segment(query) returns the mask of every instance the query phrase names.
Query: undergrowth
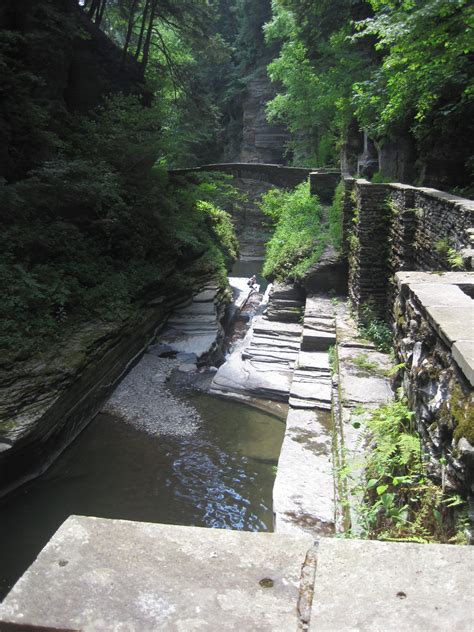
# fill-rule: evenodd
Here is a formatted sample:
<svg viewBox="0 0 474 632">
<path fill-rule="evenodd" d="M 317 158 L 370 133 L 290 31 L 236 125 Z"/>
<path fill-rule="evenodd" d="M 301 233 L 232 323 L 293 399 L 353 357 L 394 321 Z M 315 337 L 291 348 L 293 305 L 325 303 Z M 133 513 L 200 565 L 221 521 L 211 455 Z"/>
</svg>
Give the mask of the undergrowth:
<svg viewBox="0 0 474 632">
<path fill-rule="evenodd" d="M 310 194 L 309 183 L 302 183 L 291 191 L 272 189 L 262 197 L 260 207 L 265 214 L 272 218 L 275 227 L 273 235 L 266 245 L 266 255 L 263 270 L 264 277 L 274 280 L 297 279 L 303 277 L 309 268 L 318 261 L 329 239 L 327 231 L 321 228 L 321 206 L 317 198 Z"/>
<path fill-rule="evenodd" d="M 370 539 L 395 540 L 418 542 L 465 543 L 464 531 L 467 519 L 464 503 L 458 495 L 448 492 L 428 478 L 426 464 L 422 450 L 421 440 L 414 427 L 413 419 L 414 413 L 409 410 L 405 399 L 400 399 L 358 416 L 354 426 L 359 427 L 363 422 L 364 428 L 359 441 L 367 447 L 362 463 L 353 464 L 342 473 L 348 485 L 362 531 L 361 535 Z M 358 474 L 362 469 L 363 475 Z"/>
<path fill-rule="evenodd" d="M 160 148 L 160 129 L 152 111 L 141 106 L 137 98 L 118 96 L 107 100 L 103 106 L 91 114 L 66 120 L 61 152 L 40 163 L 23 178 L 15 182 L 0 182 L 0 203 L 2 218 L 0 241 L 0 344 L 3 359 L 34 353 L 78 321 L 125 319 L 137 312 L 150 297 L 176 291 L 191 281 L 191 267 L 198 274 L 215 274 L 224 281 L 227 268 L 236 257 L 237 243 L 230 217 L 224 209 L 238 203 L 239 193 L 221 175 L 201 174 L 192 181 L 169 182 L 166 163 L 152 163 Z"/>
<path fill-rule="evenodd" d="M 391 329 L 386 322 L 376 317 L 371 306 L 367 305 L 362 308 L 359 323 L 359 332 L 361 336 L 373 342 L 377 350 L 388 354 L 393 348 L 393 334 Z"/>
</svg>

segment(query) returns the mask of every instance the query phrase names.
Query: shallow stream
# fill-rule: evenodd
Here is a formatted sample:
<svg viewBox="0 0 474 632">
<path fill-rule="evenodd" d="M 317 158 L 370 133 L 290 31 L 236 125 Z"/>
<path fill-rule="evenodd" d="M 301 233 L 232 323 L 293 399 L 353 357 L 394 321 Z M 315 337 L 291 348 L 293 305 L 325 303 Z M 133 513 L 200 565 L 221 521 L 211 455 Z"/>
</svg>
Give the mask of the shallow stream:
<svg viewBox="0 0 474 632">
<path fill-rule="evenodd" d="M 202 425 L 196 434 L 182 438 L 152 436 L 108 415 L 99 415 L 43 476 L 20 489 L 17 494 L 0 503 L 0 598 L 4 597 L 13 584 L 32 562 L 55 531 L 69 515 L 76 514 L 141 521 L 258 531 L 272 530 L 272 488 L 284 430 L 284 423 L 272 415 L 236 402 L 219 400 L 204 394 L 195 394 L 188 399 L 201 415 Z"/>
</svg>

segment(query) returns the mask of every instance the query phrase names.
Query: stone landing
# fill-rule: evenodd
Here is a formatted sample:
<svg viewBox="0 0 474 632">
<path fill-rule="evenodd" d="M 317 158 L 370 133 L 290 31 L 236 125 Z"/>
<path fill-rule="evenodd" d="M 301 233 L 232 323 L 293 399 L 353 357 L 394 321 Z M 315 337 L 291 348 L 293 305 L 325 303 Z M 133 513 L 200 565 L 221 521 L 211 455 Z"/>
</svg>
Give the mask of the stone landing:
<svg viewBox="0 0 474 632">
<path fill-rule="evenodd" d="M 62 526 L 0 606 L 0 632 L 52 631 L 73 632 L 188 632 L 196 631 L 287 632 L 306 630 L 317 632 L 461 632 L 474 629 L 474 604 L 470 588 L 473 580 L 474 549 L 460 546 L 410 544 L 323 538 L 315 546 L 311 537 L 228 531 L 72 516 Z"/>
</svg>

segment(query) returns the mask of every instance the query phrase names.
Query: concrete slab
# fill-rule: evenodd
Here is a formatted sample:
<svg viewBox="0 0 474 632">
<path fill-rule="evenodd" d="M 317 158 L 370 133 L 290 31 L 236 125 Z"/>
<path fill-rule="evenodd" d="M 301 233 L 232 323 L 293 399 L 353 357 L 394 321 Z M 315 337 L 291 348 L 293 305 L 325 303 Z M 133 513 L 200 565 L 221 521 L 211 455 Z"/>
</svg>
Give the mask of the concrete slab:
<svg viewBox="0 0 474 632">
<path fill-rule="evenodd" d="M 474 386 L 474 340 L 460 340 L 455 343 L 452 348 L 452 353 L 454 361 L 456 362 L 472 386 Z"/>
<path fill-rule="evenodd" d="M 428 545 L 322 538 L 319 544 L 317 555 L 318 559 L 310 631 L 317 632 L 465 632 L 474 629 L 474 602 L 472 588 L 474 577 L 474 548 L 449 545 Z"/>
<path fill-rule="evenodd" d="M 414 283 L 410 285 L 410 290 L 422 305 L 426 307 L 431 306 L 447 306 L 456 309 L 463 309 L 472 304 L 472 299 L 466 294 L 456 285 L 450 285 L 439 283 Z"/>
<path fill-rule="evenodd" d="M 33 565 L 18 582 L 0 607 L 0 630 L 8 630 L 7 623 L 81 632 L 114 631 L 140 632 L 209 630 L 214 631 L 256 630 L 270 632 L 284 632 L 297 629 L 298 619 L 297 607 L 302 566 L 313 541 L 308 535 L 291 536 L 131 522 L 88 517 L 72 516 L 62 526 L 43 550 Z"/>
<path fill-rule="evenodd" d="M 470 304 L 458 310 L 449 307 L 427 306 L 426 311 L 434 327 L 449 346 L 459 340 L 474 339 L 474 303 L 471 299 Z"/>
<path fill-rule="evenodd" d="M 315 538 L 334 533 L 334 485 L 332 461 L 332 421 L 329 413 L 293 409 L 289 411 L 286 430 L 273 491 L 273 503 L 275 518 L 275 532 L 292 534 L 309 533 Z"/>
</svg>

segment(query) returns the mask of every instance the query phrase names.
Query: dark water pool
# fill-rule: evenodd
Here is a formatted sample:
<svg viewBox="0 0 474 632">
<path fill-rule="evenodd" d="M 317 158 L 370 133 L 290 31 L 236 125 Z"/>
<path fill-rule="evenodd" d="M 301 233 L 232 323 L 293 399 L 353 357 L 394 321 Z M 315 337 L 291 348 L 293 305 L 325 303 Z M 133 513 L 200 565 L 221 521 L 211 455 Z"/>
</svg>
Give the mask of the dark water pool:
<svg viewBox="0 0 474 632">
<path fill-rule="evenodd" d="M 63 521 L 72 514 L 176 524 L 258 531 L 272 531 L 272 488 L 284 431 L 284 422 L 271 415 L 238 403 L 221 400 L 200 394 L 190 397 L 203 419 L 202 428 L 193 436 L 180 439 L 152 436 L 110 416 L 100 414 L 50 469 L 47 473 L 0 504 L 0 598 L 4 597 L 10 588 L 26 569 Z"/>
</svg>

